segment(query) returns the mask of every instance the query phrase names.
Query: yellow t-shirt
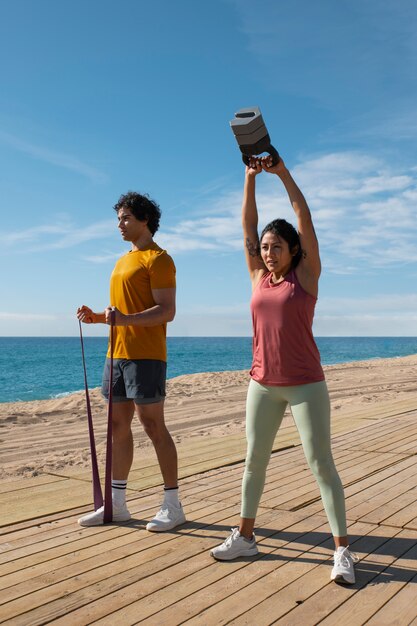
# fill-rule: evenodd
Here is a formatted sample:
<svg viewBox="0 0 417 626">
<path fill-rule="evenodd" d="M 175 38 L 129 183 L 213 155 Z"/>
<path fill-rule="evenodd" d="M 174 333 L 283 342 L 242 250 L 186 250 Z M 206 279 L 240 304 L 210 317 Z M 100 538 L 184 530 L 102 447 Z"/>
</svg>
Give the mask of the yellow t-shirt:
<svg viewBox="0 0 417 626">
<path fill-rule="evenodd" d="M 147 249 L 129 252 L 118 260 L 111 275 L 110 284 L 110 304 L 125 314 L 133 314 L 150 308 L 156 305 L 152 295 L 152 289 L 174 288 L 176 284 L 175 277 L 176 270 L 172 258 L 154 242 Z M 114 358 L 127 359 L 151 359 L 167 361 L 166 342 L 166 323 L 155 326 L 147 327 L 133 325 L 129 326 L 115 326 L 114 331 Z M 107 356 L 110 357 L 110 345 Z"/>
</svg>

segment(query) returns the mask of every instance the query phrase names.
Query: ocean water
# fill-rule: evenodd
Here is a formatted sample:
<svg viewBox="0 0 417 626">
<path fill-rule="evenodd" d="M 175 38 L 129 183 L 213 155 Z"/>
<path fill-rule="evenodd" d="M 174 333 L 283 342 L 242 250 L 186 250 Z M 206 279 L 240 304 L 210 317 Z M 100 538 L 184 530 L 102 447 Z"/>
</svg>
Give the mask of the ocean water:
<svg viewBox="0 0 417 626">
<path fill-rule="evenodd" d="M 84 388 L 80 343 L 79 337 L 0 337 L 0 402 L 33 400 L 58 397 Z M 168 342 L 168 378 L 200 372 L 249 369 L 251 362 L 251 337 L 245 337 L 169 337 Z M 417 337 L 320 337 L 316 339 L 324 365 L 370 359 L 399 357 L 417 353 Z M 101 374 L 108 340 L 103 337 L 87 337 L 84 338 L 89 388 L 101 385 Z"/>
</svg>

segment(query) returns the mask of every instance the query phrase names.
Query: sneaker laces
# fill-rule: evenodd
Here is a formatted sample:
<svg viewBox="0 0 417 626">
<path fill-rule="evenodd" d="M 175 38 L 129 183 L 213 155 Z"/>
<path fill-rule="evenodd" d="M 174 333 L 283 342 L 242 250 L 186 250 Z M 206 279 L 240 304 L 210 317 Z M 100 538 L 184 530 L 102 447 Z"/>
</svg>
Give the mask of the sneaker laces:
<svg viewBox="0 0 417 626">
<path fill-rule="evenodd" d="M 168 509 L 167 505 L 164 504 L 166 503 L 162 503 L 162 504 L 160 507 L 160 508 L 156 514 L 155 513 L 154 519 L 156 519 L 160 517 L 162 517 L 169 512 Z"/>
<path fill-rule="evenodd" d="M 236 537 L 239 532 L 239 531 L 238 527 L 236 527 L 231 529 L 231 534 L 226 538 L 225 543 L 224 541 L 225 546 L 230 547 L 233 541 Z"/>
<path fill-rule="evenodd" d="M 349 556 L 353 563 L 356 563 L 360 560 L 357 554 L 348 550 L 347 547 L 342 551 L 335 551 L 334 556 L 334 561 L 335 565 L 345 567 L 349 567 L 350 565 Z"/>
<path fill-rule="evenodd" d="M 167 514 L 168 516 L 170 512 L 181 507 L 175 507 L 175 505 L 167 503 L 168 502 L 163 501 L 157 515 L 162 515 Z"/>
</svg>

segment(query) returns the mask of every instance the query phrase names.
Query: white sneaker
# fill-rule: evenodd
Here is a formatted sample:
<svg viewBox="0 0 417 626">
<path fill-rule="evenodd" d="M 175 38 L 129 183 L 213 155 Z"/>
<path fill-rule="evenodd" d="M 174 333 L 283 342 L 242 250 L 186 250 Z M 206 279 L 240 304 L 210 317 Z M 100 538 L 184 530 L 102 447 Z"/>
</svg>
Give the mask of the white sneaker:
<svg viewBox="0 0 417 626">
<path fill-rule="evenodd" d="M 210 555 L 219 560 L 231 560 L 238 557 L 254 556 L 259 553 L 256 543 L 256 539 L 254 533 L 251 541 L 241 535 L 238 528 L 231 528 L 232 531 L 223 544 L 214 548 L 210 551 Z"/>
<path fill-rule="evenodd" d="M 160 509 L 152 520 L 147 524 L 146 529 L 151 532 L 162 532 L 170 530 L 185 522 L 186 520 L 182 505 L 177 506 L 163 502 Z"/>
<path fill-rule="evenodd" d="M 355 553 L 349 551 L 347 547 L 339 547 L 334 553 L 334 565 L 331 574 L 331 580 L 343 584 L 354 584 L 355 580 L 354 563 L 358 563 L 359 559 Z"/>
<path fill-rule="evenodd" d="M 97 510 L 86 515 L 78 519 L 78 524 L 82 526 L 96 526 L 104 524 L 104 507 L 102 506 Z M 125 505 L 121 507 L 115 507 L 113 504 L 112 518 L 112 522 L 124 522 L 129 521 L 131 517 L 130 513 Z"/>
</svg>

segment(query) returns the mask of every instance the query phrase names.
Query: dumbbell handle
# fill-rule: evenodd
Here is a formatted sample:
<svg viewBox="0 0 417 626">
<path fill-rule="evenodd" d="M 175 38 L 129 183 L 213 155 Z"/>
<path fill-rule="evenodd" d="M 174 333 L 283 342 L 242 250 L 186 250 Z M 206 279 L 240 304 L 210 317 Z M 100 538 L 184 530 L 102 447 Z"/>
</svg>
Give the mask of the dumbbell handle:
<svg viewBox="0 0 417 626">
<path fill-rule="evenodd" d="M 271 145 L 270 144 L 268 150 L 266 150 L 272 158 L 272 162 L 271 167 L 277 165 L 280 160 L 280 157 L 278 151 Z M 245 165 L 249 166 L 250 162 L 250 159 L 253 158 L 253 155 L 249 156 L 245 154 L 242 154 L 242 159 L 245 164 Z"/>
</svg>

